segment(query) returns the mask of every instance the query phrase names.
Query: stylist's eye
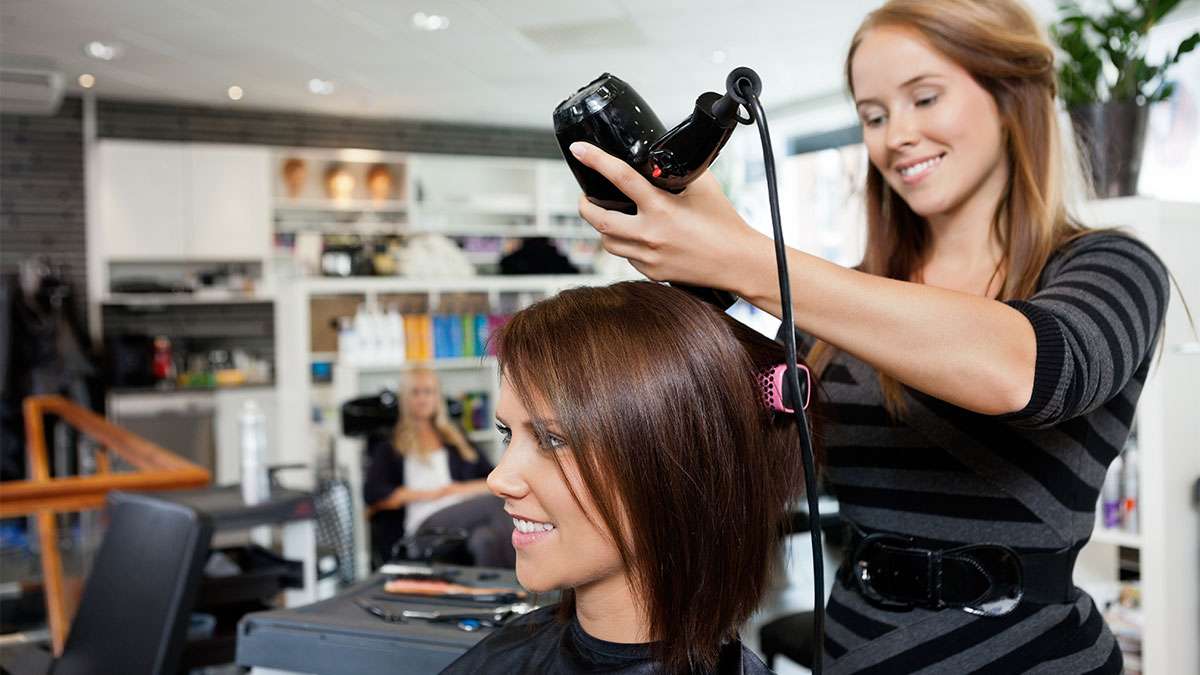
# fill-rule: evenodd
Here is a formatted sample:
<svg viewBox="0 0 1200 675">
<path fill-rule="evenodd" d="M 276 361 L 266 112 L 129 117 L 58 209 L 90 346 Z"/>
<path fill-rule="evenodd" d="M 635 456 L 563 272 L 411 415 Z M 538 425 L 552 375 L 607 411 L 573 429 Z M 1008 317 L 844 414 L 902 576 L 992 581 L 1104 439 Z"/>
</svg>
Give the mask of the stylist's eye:
<svg viewBox="0 0 1200 675">
<path fill-rule="evenodd" d="M 501 435 L 501 446 L 507 447 L 511 441 L 511 429 L 499 423 L 495 425 L 497 430 Z"/>
<path fill-rule="evenodd" d="M 919 107 L 926 107 L 933 104 L 938 100 L 938 96 L 934 95 L 922 97 L 917 99 L 916 104 Z"/>
<path fill-rule="evenodd" d="M 870 128 L 874 128 L 880 126 L 883 122 L 885 118 L 881 115 L 872 115 L 863 118 L 863 124 Z"/>
</svg>

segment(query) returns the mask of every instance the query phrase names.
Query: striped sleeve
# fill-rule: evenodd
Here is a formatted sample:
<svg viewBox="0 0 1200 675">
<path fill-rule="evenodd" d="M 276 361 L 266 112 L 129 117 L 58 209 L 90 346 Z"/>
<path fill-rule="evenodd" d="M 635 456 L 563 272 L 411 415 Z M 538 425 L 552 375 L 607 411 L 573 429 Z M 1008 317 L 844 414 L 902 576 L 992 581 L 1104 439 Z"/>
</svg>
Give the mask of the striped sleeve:
<svg viewBox="0 0 1200 675">
<path fill-rule="evenodd" d="M 1018 427 L 1047 428 L 1092 411 L 1119 394 L 1152 351 L 1165 315 L 1169 294 L 1168 274 L 1164 265 L 1150 249 L 1133 237 L 1110 231 L 1091 233 L 1073 243 L 1049 269 L 1039 289 L 1030 299 L 1007 302 L 1029 320 L 1035 332 L 1037 351 L 1033 392 L 1028 405 L 1019 411 L 998 417 Z"/>
</svg>

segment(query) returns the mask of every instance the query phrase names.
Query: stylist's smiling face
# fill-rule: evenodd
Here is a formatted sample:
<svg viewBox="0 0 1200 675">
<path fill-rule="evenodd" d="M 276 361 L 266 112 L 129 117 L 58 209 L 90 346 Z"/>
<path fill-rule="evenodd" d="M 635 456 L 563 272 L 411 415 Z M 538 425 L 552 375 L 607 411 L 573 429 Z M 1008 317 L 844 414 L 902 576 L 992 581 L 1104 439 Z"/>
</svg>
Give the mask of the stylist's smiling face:
<svg viewBox="0 0 1200 675">
<path fill-rule="evenodd" d="M 972 199 L 1000 192 L 1007 181 L 1007 163 L 1003 141 L 1002 123 L 994 98 L 964 69 L 937 51 L 917 33 L 905 28 L 883 27 L 867 31 L 855 52 L 851 66 L 854 96 L 870 161 L 880 171 L 891 188 L 903 198 L 914 212 L 927 218 L 953 213 Z"/>
<path fill-rule="evenodd" d="M 490 490 L 505 501 L 505 509 L 514 520 L 513 544 L 516 550 L 516 574 L 523 587 L 535 592 L 578 587 L 605 581 L 625 573 L 616 546 L 608 535 L 579 476 L 574 456 L 553 420 L 535 419 L 524 407 L 506 380 L 502 378 L 496 412 L 497 424 L 505 449 L 501 460 L 486 480 Z M 583 504 L 582 508 L 572 495 L 572 488 Z M 564 470 L 559 470 L 556 455 Z"/>
</svg>

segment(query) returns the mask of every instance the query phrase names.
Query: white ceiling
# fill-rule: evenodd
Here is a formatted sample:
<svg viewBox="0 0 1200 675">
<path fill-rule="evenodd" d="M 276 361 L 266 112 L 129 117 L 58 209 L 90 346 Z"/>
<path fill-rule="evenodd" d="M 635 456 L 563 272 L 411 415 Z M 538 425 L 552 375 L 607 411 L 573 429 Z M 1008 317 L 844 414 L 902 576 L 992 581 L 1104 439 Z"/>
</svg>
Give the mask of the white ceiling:
<svg viewBox="0 0 1200 675">
<path fill-rule="evenodd" d="M 882 0 L 590 0 L 4 0 L 0 5 L 0 49 L 6 54 L 54 58 L 76 92 L 76 78 L 85 71 L 96 76 L 95 94 L 102 97 L 185 102 L 242 108 L 266 108 L 337 114 L 547 127 L 557 102 L 607 70 L 632 83 L 669 125 L 688 115 L 696 96 L 706 90 L 723 91 L 725 75 L 736 65 L 749 65 L 762 75 L 766 109 L 840 90 L 842 58 L 857 23 Z M 86 57 L 82 47 L 91 40 L 119 43 L 124 54 L 109 63 Z M 449 30 L 427 33 L 413 28 L 411 18 L 417 11 L 449 17 Z M 321 97 L 306 90 L 310 78 L 333 80 L 335 94 Z M 1035 0 L 1031 3 L 1044 18 L 1053 11 L 1053 0 Z M 246 92 L 240 102 L 229 101 L 225 90 L 235 83 Z M 727 52 L 725 63 L 713 64 L 714 50 Z"/>
</svg>

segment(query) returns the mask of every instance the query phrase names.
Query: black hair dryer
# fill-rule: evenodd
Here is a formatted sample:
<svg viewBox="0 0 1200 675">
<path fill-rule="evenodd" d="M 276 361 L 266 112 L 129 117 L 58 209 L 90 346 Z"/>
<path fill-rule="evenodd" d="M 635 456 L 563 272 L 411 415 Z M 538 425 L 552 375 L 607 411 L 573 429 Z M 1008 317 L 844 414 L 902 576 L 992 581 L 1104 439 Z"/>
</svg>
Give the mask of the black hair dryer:
<svg viewBox="0 0 1200 675">
<path fill-rule="evenodd" d="M 761 81 L 753 70 L 741 66 L 733 70 L 726 79 L 726 95 L 706 91 L 697 98 L 693 113 L 675 128 L 667 130 L 648 104 L 628 83 L 608 73 L 603 74 L 559 104 L 553 114 L 555 133 L 563 155 L 589 201 L 602 207 L 631 214 L 636 213 L 635 203 L 597 172 L 580 163 L 569 151 L 570 143 L 586 141 L 625 161 L 657 187 L 677 194 L 702 174 L 714 160 L 738 124 L 751 124 L 754 120 L 739 115 L 739 106 L 748 103 L 744 92 L 761 93 Z M 726 291 L 675 284 L 724 310 L 732 305 L 737 298 Z"/>
</svg>

